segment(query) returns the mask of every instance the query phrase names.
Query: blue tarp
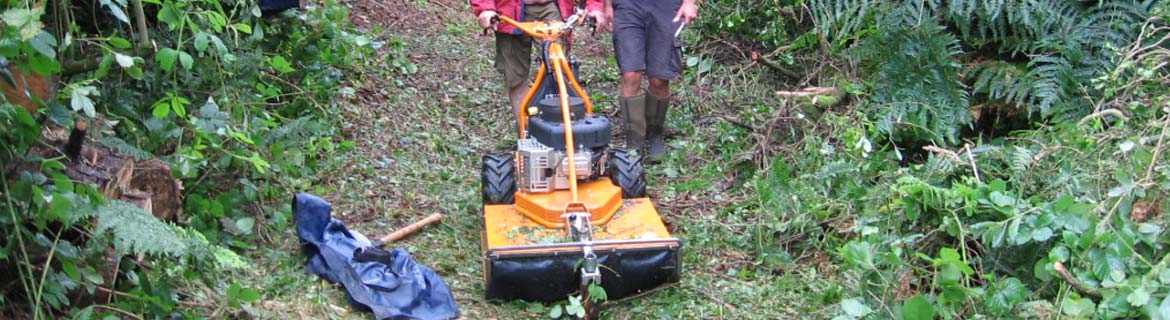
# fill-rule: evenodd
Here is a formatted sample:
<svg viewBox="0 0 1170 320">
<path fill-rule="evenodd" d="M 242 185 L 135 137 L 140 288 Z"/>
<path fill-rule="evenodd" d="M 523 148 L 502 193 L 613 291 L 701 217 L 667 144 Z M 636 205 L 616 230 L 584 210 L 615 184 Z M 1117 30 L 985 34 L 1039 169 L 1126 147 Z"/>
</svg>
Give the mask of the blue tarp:
<svg viewBox="0 0 1170 320">
<path fill-rule="evenodd" d="M 377 319 L 450 319 L 458 316 L 458 308 L 449 287 L 430 269 L 416 263 L 407 251 L 400 249 L 386 251 L 359 233 L 349 231 L 340 221 L 331 218 L 331 204 L 313 195 L 301 193 L 294 196 L 293 209 L 303 254 L 308 257 L 307 273 L 317 275 L 332 283 L 339 283 L 346 289 L 349 300 L 360 309 L 372 311 Z"/>
</svg>

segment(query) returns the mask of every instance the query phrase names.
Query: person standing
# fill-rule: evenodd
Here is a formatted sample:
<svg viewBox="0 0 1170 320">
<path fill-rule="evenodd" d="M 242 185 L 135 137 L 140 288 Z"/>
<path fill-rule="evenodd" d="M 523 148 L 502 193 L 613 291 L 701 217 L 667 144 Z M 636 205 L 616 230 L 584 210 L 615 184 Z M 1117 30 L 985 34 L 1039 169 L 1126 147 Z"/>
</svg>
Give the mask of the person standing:
<svg viewBox="0 0 1170 320">
<path fill-rule="evenodd" d="M 619 104 L 625 124 L 626 144 L 627 148 L 643 150 L 651 162 L 667 155 L 664 139 L 664 124 L 670 104 L 670 82 L 679 76 L 682 66 L 681 40 L 677 35 L 682 25 L 691 22 L 698 14 L 695 0 L 606 0 L 605 14 L 613 16 L 608 21 L 613 24 L 600 24 L 613 33 L 614 50 L 621 75 Z M 644 76 L 649 79 L 647 89 L 643 92 L 642 81 Z"/>
<path fill-rule="evenodd" d="M 481 28 L 486 29 L 495 28 L 495 67 L 503 76 L 513 113 L 519 115 L 522 99 L 531 86 L 529 79 L 534 42 L 532 38 L 513 26 L 506 24 L 493 24 L 492 18 L 498 15 L 503 15 L 517 21 L 562 21 L 574 13 L 576 1 L 572 0 L 469 0 Z M 588 17 L 594 18 L 601 26 L 608 23 L 607 17 L 603 13 L 603 0 L 584 0 Z"/>
</svg>

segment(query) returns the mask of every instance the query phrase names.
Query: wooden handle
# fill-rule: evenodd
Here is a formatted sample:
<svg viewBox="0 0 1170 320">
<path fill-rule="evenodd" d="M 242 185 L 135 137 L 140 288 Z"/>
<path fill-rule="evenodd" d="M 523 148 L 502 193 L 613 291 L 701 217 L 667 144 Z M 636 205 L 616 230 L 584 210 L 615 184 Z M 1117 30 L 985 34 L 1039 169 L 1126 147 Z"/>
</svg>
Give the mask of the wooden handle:
<svg viewBox="0 0 1170 320">
<path fill-rule="evenodd" d="M 440 221 L 442 218 L 441 214 L 436 213 L 416 222 L 385 236 L 380 239 L 383 243 L 392 243 L 402 239 L 420 230 L 430 224 Z"/>
</svg>

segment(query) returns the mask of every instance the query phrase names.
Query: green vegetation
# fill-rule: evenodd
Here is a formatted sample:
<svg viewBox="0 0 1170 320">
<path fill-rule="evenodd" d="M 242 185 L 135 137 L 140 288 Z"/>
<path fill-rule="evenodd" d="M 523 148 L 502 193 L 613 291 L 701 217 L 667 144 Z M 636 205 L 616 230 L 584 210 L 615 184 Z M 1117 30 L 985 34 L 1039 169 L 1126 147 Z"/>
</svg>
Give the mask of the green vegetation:
<svg viewBox="0 0 1170 320">
<path fill-rule="evenodd" d="M 647 169 L 648 191 L 674 234 L 685 240 L 682 283 L 637 298 L 603 302 L 602 317 L 617 319 L 766 318 L 911 319 L 952 318 L 1170 318 L 1170 250 L 1167 241 L 1170 186 L 1170 81 L 1167 77 L 1170 8 L 1165 1 L 1086 1 L 1030 0 L 979 1 L 769 0 L 760 5 L 731 0 L 704 1 L 700 19 L 684 33 L 687 69 L 675 91 L 680 106 L 668 115 L 669 157 Z M 0 314 L 43 318 L 146 317 L 368 318 L 348 308 L 341 289 L 304 275 L 286 201 L 291 192 L 306 190 L 326 196 L 349 227 L 374 237 L 433 212 L 448 215 L 444 221 L 399 244 L 448 280 L 466 318 L 552 318 L 583 313 L 580 295 L 552 304 L 482 301 L 476 160 L 511 135 L 505 99 L 491 62 L 491 42 L 472 27 L 466 2 L 439 0 L 380 3 L 364 0 L 318 3 L 298 11 L 262 16 L 255 2 L 220 0 L 145 0 L 146 36 L 135 21 L 134 1 L 81 1 L 65 7 L 16 0 L 5 3 L 0 53 L 14 74 L 57 74 L 59 91 L 33 112 L 9 101 L 0 105 L 0 193 L 0 265 L 5 268 Z M 127 158 L 164 161 L 183 185 L 182 214 L 163 220 L 100 186 L 72 180 L 76 160 L 62 155 L 57 127 L 71 128 L 77 119 L 89 123 L 89 143 Z M 612 114 L 617 72 L 607 35 L 578 34 L 574 53 L 583 60 L 582 79 L 603 112 Z"/>
<path fill-rule="evenodd" d="M 293 225 L 285 203 L 290 192 L 307 188 L 337 155 L 353 145 L 337 138 L 338 107 L 333 102 L 348 70 L 372 58 L 375 46 L 369 37 L 349 27 L 347 10 L 330 1 L 301 11 L 264 16 L 256 2 L 207 0 L 146 0 L 147 23 L 132 22 L 137 1 L 97 1 L 6 2 L 0 52 L 14 77 L 53 76 L 61 82 L 56 96 L 22 108 L 8 96 L 0 107 L 4 204 L 0 205 L 4 249 L 0 265 L 15 272 L 3 277 L 2 312 L 18 318 L 100 317 L 136 315 L 192 317 L 223 317 L 224 306 L 239 311 L 240 303 L 259 300 L 258 289 L 240 285 L 255 269 L 254 260 L 240 255 L 264 247 L 275 231 L 288 230 Z M 118 175 L 99 185 L 75 182 L 72 173 L 99 171 L 107 161 L 163 159 L 183 187 L 182 215 L 161 219 L 139 206 L 117 199 L 136 178 Z M 56 127 L 72 128 L 76 120 L 88 123 L 89 145 L 78 159 L 65 157 L 54 140 L 41 140 L 41 132 Z"/>
</svg>

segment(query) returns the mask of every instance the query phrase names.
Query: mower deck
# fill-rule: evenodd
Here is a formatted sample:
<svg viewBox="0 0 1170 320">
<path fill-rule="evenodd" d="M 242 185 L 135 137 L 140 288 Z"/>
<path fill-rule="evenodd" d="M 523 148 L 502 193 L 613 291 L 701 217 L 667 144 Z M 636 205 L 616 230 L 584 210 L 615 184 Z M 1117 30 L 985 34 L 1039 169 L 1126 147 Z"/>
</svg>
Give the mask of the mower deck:
<svg viewBox="0 0 1170 320">
<path fill-rule="evenodd" d="M 519 211 L 515 205 L 484 205 L 484 227 L 485 276 L 488 299 L 543 301 L 561 300 L 580 289 L 579 264 L 583 257 L 582 242 L 566 242 L 566 230 L 562 228 L 547 228 Z M 615 299 L 639 293 L 664 284 L 678 281 L 680 240 L 670 235 L 649 198 L 622 199 L 622 205 L 605 224 L 594 223 L 592 249 L 598 256 L 603 279 L 601 283 L 610 298 Z M 595 182 L 612 186 L 609 181 Z"/>
</svg>

